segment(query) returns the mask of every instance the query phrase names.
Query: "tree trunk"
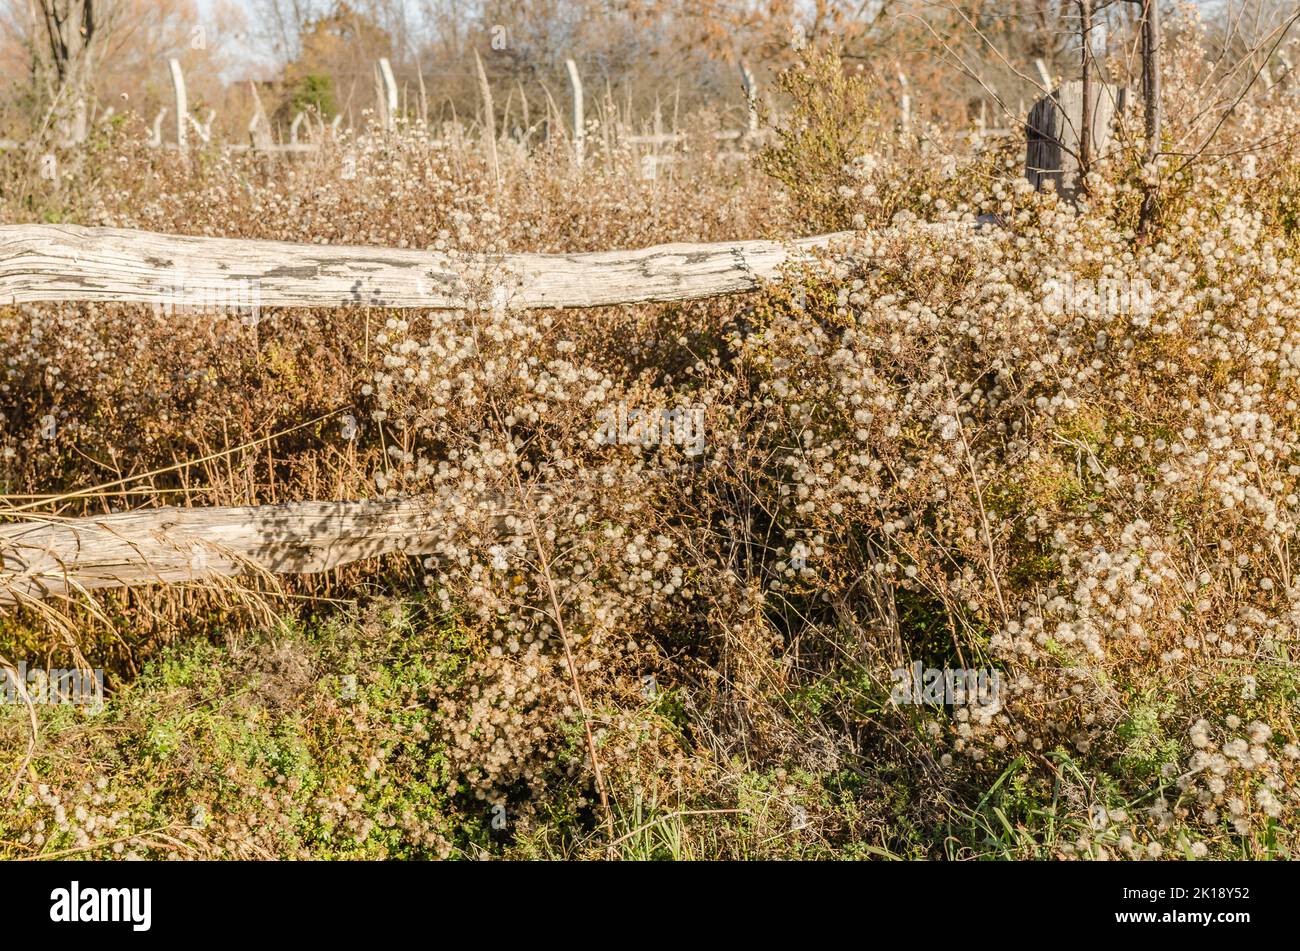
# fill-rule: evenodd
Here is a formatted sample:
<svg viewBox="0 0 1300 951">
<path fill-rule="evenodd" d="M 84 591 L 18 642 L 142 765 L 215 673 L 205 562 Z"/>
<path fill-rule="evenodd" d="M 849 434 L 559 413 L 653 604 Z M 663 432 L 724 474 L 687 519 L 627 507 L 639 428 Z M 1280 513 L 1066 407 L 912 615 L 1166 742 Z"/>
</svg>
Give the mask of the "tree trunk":
<svg viewBox="0 0 1300 951">
<path fill-rule="evenodd" d="M 1090 168 L 1092 145 L 1092 98 L 1091 35 L 1093 16 L 1092 0 L 1079 0 L 1081 48 L 1081 72 L 1082 94 L 1081 126 L 1079 136 L 1080 151 L 1079 155 L 1081 187 L 1086 191 L 1086 177 Z"/>
<path fill-rule="evenodd" d="M 99 24 L 96 14 L 96 0 L 38 0 L 46 40 L 48 92 L 60 140 L 78 143 L 85 138 L 94 68 L 94 53 Z"/>
<path fill-rule="evenodd" d="M 1160 152 L 1162 119 L 1160 70 L 1158 61 L 1161 43 L 1161 31 L 1158 0 L 1143 0 L 1143 11 L 1141 40 L 1144 101 L 1144 130 L 1146 141 L 1144 160 L 1144 193 L 1139 222 L 1139 234 L 1148 235 L 1153 227 L 1158 210 L 1156 164 Z"/>
</svg>

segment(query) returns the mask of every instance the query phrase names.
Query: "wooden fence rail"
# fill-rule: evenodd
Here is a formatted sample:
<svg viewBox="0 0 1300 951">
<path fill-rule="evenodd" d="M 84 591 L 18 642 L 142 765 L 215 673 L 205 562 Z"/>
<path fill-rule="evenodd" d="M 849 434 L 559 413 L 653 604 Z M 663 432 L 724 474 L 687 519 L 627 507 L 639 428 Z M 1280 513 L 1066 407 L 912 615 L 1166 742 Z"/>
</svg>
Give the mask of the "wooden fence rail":
<svg viewBox="0 0 1300 951">
<path fill-rule="evenodd" d="M 36 520 L 0 525 L 0 605 L 11 605 L 102 588 L 188 582 L 247 573 L 311 573 L 390 553 L 427 554 L 447 527 L 428 513 L 426 504 L 415 498 L 397 501 L 312 502 L 244 507 L 159 508 L 85 518 Z"/>
<path fill-rule="evenodd" d="M 377 247 L 338 246 L 168 235 L 138 231 L 58 225 L 0 225 L 0 304 L 52 301 L 137 302 L 174 306 L 195 299 L 250 301 L 261 306 L 333 307 L 355 305 L 397 308 L 456 309 L 478 302 L 511 308 L 583 308 L 616 304 L 696 299 L 751 290 L 778 274 L 784 264 L 848 234 L 830 234 L 783 243 L 751 240 L 708 244 L 669 244 L 638 250 L 563 254 L 449 254 Z"/>
</svg>

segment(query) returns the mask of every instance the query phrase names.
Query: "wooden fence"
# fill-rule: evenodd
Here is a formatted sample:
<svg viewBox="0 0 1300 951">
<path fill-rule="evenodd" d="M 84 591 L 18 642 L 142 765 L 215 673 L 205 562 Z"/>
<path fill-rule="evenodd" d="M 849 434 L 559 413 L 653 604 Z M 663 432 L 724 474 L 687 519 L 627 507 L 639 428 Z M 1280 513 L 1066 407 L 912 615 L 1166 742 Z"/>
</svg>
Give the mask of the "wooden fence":
<svg viewBox="0 0 1300 951">
<path fill-rule="evenodd" d="M 834 233 L 790 242 L 744 241 L 709 244 L 675 244 L 630 251 L 559 254 L 447 254 L 374 247 L 343 247 L 172 235 L 66 225 L 0 225 L 0 304 L 48 301 L 142 302 L 165 306 L 189 303 L 189 296 L 274 306 L 456 309 L 474 304 L 506 308 L 576 308 L 705 298 L 751 290 L 780 273 L 782 267 L 848 236 Z M 73 519 L 42 517 L 0 526 L 0 604 L 11 604 L 105 587 L 198 580 L 245 572 L 313 572 L 392 552 L 423 553 L 439 534 L 420 500 L 391 501 L 306 502 L 287 505 L 226 508 L 165 508 Z M 1044 180 L 1061 171 L 1069 146 L 1061 129 L 1077 127 L 1081 97 L 1057 93 L 1034 108 L 1039 121 L 1030 131 L 1030 173 Z M 1100 128 L 1094 138 L 1099 152 L 1106 147 L 1109 128 Z"/>
<path fill-rule="evenodd" d="M 169 305 L 197 289 L 246 301 L 250 284 L 261 306 L 364 306 L 442 309 L 459 308 L 474 300 L 473 287 L 485 287 L 490 305 L 523 308 L 577 307 L 704 298 L 750 290 L 778 275 L 781 268 L 846 235 L 829 234 L 783 244 L 765 241 L 667 245 L 632 251 L 577 254 L 451 255 L 372 247 L 345 247 L 179 236 L 63 225 L 0 226 L 0 304 L 51 301 L 140 302 Z M 440 534 L 420 500 L 322 502 L 250 507 L 164 508 L 81 518 L 40 517 L 0 526 L 0 606 L 108 587 L 193 581 L 248 572 L 308 573 L 394 552 L 425 553 Z"/>
<path fill-rule="evenodd" d="M 247 142 L 213 142 L 214 110 L 201 120 L 191 112 L 185 77 L 179 60 L 173 57 L 165 62 L 172 90 L 172 104 L 161 108 L 152 122 L 152 133 L 146 144 L 154 148 L 189 149 L 195 136 L 203 145 L 233 151 L 255 151 L 271 155 L 315 152 L 327 134 L 338 134 L 342 115 L 337 115 L 329 126 L 320 121 L 314 125 L 306 112 L 296 112 L 289 128 L 288 141 L 275 141 L 272 126 L 255 84 L 248 83 L 254 111 L 247 128 Z M 746 103 L 747 120 L 745 128 L 721 130 L 713 134 L 719 143 L 753 143 L 762 141 L 771 130 L 760 128 L 760 84 L 743 60 L 738 65 Z M 578 161 L 582 162 L 586 148 L 586 123 L 585 94 L 580 69 L 573 59 L 565 59 L 565 71 L 570 89 L 570 112 L 566 130 Z M 390 60 L 380 57 L 374 65 L 375 110 L 380 126 L 392 130 L 399 115 L 399 92 Z M 660 153 L 660 147 L 675 145 L 684 139 L 679 131 L 664 132 L 661 128 L 661 116 L 656 108 L 653 133 L 624 135 L 620 141 L 643 150 L 657 165 L 672 162 L 674 155 Z M 899 71 L 897 103 L 899 129 L 905 133 L 911 132 L 913 108 L 908 77 Z M 491 92 L 479 61 L 481 99 L 492 139 L 496 137 Z M 971 136 L 976 139 L 1002 131 L 986 127 L 985 104 L 981 102 L 980 117 Z M 0 138 L 0 151 L 25 148 L 26 143 Z M 424 77 L 417 73 L 420 87 L 420 115 L 425 113 Z M 316 136 L 310 141 L 300 140 L 303 128 L 314 130 Z M 556 127 L 565 127 L 565 121 L 558 115 L 549 117 Z M 68 148 L 80 144 L 76 136 L 61 145 Z M 114 112 L 111 106 L 96 121 L 104 121 Z M 170 134 L 163 132 L 167 117 L 171 115 Z M 730 159 L 736 154 L 734 150 L 722 153 Z M 84 123 L 77 135 L 85 136 Z"/>
</svg>

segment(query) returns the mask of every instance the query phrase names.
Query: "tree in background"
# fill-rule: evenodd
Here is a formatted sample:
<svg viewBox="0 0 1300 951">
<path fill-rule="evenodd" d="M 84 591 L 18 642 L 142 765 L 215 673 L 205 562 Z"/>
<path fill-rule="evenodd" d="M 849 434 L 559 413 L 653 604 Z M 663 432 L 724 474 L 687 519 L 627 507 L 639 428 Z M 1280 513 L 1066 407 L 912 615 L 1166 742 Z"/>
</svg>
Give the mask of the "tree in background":
<svg viewBox="0 0 1300 951">
<path fill-rule="evenodd" d="M 393 38 L 370 14 L 343 1 L 331 11 L 302 26 L 298 34 L 300 54 L 284 68 L 282 104 L 277 111 L 277 119 L 282 122 L 291 121 L 297 110 L 314 109 L 324 118 L 341 111 L 350 116 L 353 124 L 359 122 L 359 109 L 373 106 L 374 75 L 375 63 L 379 57 L 393 55 Z"/>
<path fill-rule="evenodd" d="M 32 27 L 32 64 L 38 101 L 48 110 L 46 120 L 53 119 L 61 140 L 81 141 L 86 135 L 88 104 L 93 95 L 95 64 L 106 32 L 100 30 L 111 23 L 112 9 L 93 0 L 36 0 L 31 9 L 37 22 Z"/>
<path fill-rule="evenodd" d="M 959 126 L 985 111 L 990 125 L 1017 128 L 1043 89 L 1034 60 L 1043 60 L 1052 83 L 1081 76 L 1136 88 L 1144 75 L 1139 57 L 1144 3 L 1104 0 L 750 0 L 244 0 L 0 0 L 0 116 L 6 135 L 25 137 L 45 123 L 55 102 L 64 103 L 61 130 L 75 130 L 81 121 L 80 101 L 91 117 L 110 103 L 150 119 L 172 102 L 165 60 L 177 56 L 186 72 L 192 108 L 216 107 L 224 135 L 242 135 L 253 104 L 243 80 L 260 79 L 267 106 L 285 123 L 299 110 L 344 114 L 349 125 L 360 125 L 361 110 L 375 106 L 374 61 L 385 55 L 394 68 L 404 111 L 435 121 L 474 114 L 482 108 L 474 53 L 482 59 L 499 112 L 515 114 L 496 128 L 514 128 L 530 103 L 533 125 L 552 108 L 566 114 L 569 92 L 563 61 L 573 58 L 585 82 L 590 119 L 620 118 L 647 125 L 658 110 L 664 120 L 708 110 L 713 121 L 736 128 L 748 108 L 737 63 L 744 61 L 758 80 L 763 104 L 789 97 L 775 84 L 775 76 L 796 61 L 800 47 L 835 45 L 845 63 L 863 75 L 886 111 L 898 107 L 900 73 L 907 76 L 915 122 Z M 1204 12 L 1209 49 L 1222 51 L 1215 65 L 1227 95 L 1205 114 L 1212 121 L 1231 105 L 1231 95 L 1259 70 L 1293 83 L 1285 49 L 1269 46 L 1294 9 L 1275 0 L 1235 0 Z M 1095 56 L 1080 57 L 1081 18 L 1092 17 Z M 254 14 L 252 25 L 242 25 L 245 8 Z M 1168 27 L 1172 43 L 1180 27 Z"/>
<path fill-rule="evenodd" d="M 0 98 L 8 102 L 8 124 L 24 137 L 36 134 L 49 119 L 62 125 L 63 138 L 75 137 L 74 133 L 110 105 L 120 111 L 130 109 L 149 117 L 172 102 L 166 60 L 176 56 L 185 70 L 192 108 L 223 108 L 227 99 L 223 75 L 232 68 L 236 54 L 230 43 L 242 26 L 242 15 L 232 2 L 212 3 L 202 16 L 194 0 L 0 0 Z"/>
</svg>

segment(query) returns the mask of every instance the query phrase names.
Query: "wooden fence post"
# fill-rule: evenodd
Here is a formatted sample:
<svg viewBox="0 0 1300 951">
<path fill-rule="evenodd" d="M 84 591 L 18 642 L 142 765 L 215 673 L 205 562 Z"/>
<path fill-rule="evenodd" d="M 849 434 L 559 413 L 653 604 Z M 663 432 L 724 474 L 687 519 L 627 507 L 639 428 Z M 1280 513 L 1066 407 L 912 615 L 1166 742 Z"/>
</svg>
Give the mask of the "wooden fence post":
<svg viewBox="0 0 1300 951">
<path fill-rule="evenodd" d="M 394 75 L 388 58 L 382 56 L 378 61 L 378 67 L 380 91 L 380 116 L 383 127 L 387 130 L 392 128 L 398 109 L 398 103 L 397 90 Z"/>
<path fill-rule="evenodd" d="M 72 125 L 72 138 L 74 143 L 79 144 L 85 142 L 88 132 L 89 120 L 88 122 L 89 108 L 84 98 L 79 98 L 76 103 Z"/>
<path fill-rule="evenodd" d="M 420 122 L 424 126 L 428 121 L 428 107 L 426 89 L 422 73 L 422 68 L 417 60 L 417 77 L 419 98 Z"/>
<path fill-rule="evenodd" d="M 1044 92 L 1050 93 L 1053 87 L 1053 79 L 1043 59 L 1035 58 L 1034 64 L 1039 76 Z"/>
<path fill-rule="evenodd" d="M 162 144 L 162 124 L 168 110 L 165 106 L 160 109 L 152 125 L 152 135 L 149 143 L 150 147 L 159 148 Z"/>
<path fill-rule="evenodd" d="M 585 156 L 585 124 L 583 90 L 581 80 L 575 62 L 571 59 L 566 59 L 565 63 L 572 92 L 572 113 L 574 129 L 574 144 L 575 154 L 578 164 L 582 164 Z"/>
<path fill-rule="evenodd" d="M 1080 137 L 1083 119 L 1083 83 L 1075 80 L 1063 84 L 1054 92 L 1038 100 L 1030 110 L 1026 126 L 1027 147 L 1025 173 L 1029 181 L 1040 190 L 1049 179 L 1062 195 L 1073 198 L 1078 192 Z M 1112 142 L 1114 116 L 1125 108 L 1128 89 L 1095 82 L 1091 90 L 1090 150 L 1094 160 L 1104 155 Z"/>
<path fill-rule="evenodd" d="M 757 135 L 759 131 L 758 96 L 757 86 L 754 78 L 746 63 L 742 60 L 739 65 L 741 73 L 742 82 L 747 102 L 748 116 L 748 135 L 752 137 Z"/>
<path fill-rule="evenodd" d="M 909 134 L 911 129 L 911 99 L 909 91 L 909 82 L 907 76 L 900 70 L 897 75 L 901 89 L 899 101 L 900 117 L 900 132 L 905 136 Z"/>
<path fill-rule="evenodd" d="M 474 54 L 484 116 L 484 135 L 488 144 L 489 156 L 498 188 L 501 183 L 500 169 L 497 148 L 497 143 L 494 108 L 490 87 L 482 61 L 476 48 Z"/>
<path fill-rule="evenodd" d="M 179 61 L 175 57 L 168 59 L 168 64 L 173 88 L 175 111 L 176 138 L 178 149 L 184 151 L 187 145 L 188 117 L 189 117 L 185 82 Z"/>
<path fill-rule="evenodd" d="M 254 82 L 250 81 L 250 90 L 252 94 L 254 105 L 254 112 L 248 126 L 251 146 L 256 150 L 268 150 L 272 144 L 269 123 L 262 103 Z"/>
</svg>

